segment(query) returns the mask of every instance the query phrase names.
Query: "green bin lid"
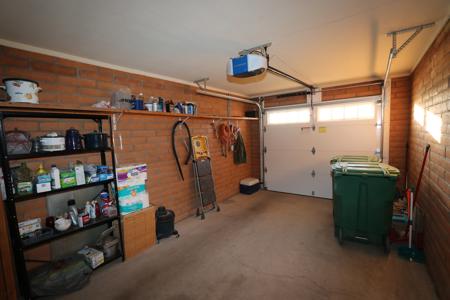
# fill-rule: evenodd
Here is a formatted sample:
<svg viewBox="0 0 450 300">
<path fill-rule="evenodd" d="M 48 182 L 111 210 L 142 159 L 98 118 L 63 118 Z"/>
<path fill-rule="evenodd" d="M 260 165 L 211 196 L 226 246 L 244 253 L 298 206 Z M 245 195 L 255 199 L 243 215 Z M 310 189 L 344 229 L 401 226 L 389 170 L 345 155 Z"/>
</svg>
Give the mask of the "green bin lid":
<svg viewBox="0 0 450 300">
<path fill-rule="evenodd" d="M 332 164 L 338 162 L 381 162 L 380 158 L 378 156 L 370 155 L 337 155 L 339 156 L 335 156 L 331 159 L 330 164 Z"/>
<path fill-rule="evenodd" d="M 376 162 L 337 162 L 332 165 L 333 172 L 337 175 L 339 174 L 344 175 L 361 175 L 370 176 L 397 177 L 400 175 L 400 171 L 396 168 L 387 164 Z"/>
</svg>

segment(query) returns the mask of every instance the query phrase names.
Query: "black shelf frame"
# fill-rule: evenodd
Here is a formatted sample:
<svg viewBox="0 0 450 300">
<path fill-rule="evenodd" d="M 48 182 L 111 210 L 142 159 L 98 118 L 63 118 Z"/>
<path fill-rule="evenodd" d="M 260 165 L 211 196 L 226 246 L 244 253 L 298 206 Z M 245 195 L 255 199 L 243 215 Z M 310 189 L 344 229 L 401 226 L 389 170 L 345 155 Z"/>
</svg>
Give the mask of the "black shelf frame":
<svg viewBox="0 0 450 300">
<path fill-rule="evenodd" d="M 17 110 L 11 111 L 0 112 L 0 156 L 7 196 L 4 202 L 14 255 L 17 278 L 22 298 L 31 300 L 30 280 L 26 264 L 24 253 L 27 250 L 46 243 L 106 224 L 112 227 L 112 221 L 118 220 L 119 238 L 121 251 L 119 255 L 110 259 L 106 260 L 102 266 L 120 257 L 124 260 L 123 249 L 124 249 L 122 237 L 122 225 L 120 221 L 120 209 L 118 203 L 118 193 L 117 188 L 114 189 L 116 202 L 117 216 L 108 218 L 106 217 L 101 217 L 89 223 L 82 227 L 71 227 L 67 231 L 61 232 L 54 231 L 51 235 L 35 239 L 29 241 L 21 239 L 18 226 L 18 221 L 16 209 L 16 203 L 22 201 L 26 201 L 44 197 L 51 195 L 90 187 L 103 185 L 106 190 L 111 185 L 117 186 L 116 178 L 62 189 L 54 190 L 42 193 L 35 193 L 27 195 L 15 195 L 12 182 L 10 161 L 27 160 L 39 158 L 47 158 L 59 156 L 64 156 L 100 153 L 100 156 L 102 165 L 107 165 L 106 155 L 107 151 L 111 153 L 111 161 L 113 174 L 116 175 L 116 168 L 114 151 L 113 128 L 113 121 L 111 115 L 102 113 L 66 112 L 55 112 L 29 111 L 17 108 Z M 109 126 L 109 133 L 110 147 L 102 149 L 69 151 L 42 152 L 17 155 L 8 155 L 5 134 L 4 120 L 8 118 L 26 118 L 49 119 L 69 119 L 92 120 L 97 124 L 97 131 L 103 133 L 103 122 L 108 122 Z"/>
<path fill-rule="evenodd" d="M 39 198 L 44 197 L 51 195 L 67 192 L 90 187 L 103 185 L 108 184 L 115 181 L 113 180 L 115 179 L 111 179 L 102 181 L 97 182 L 89 183 L 83 185 L 79 185 L 66 188 L 63 188 L 46 192 L 40 193 L 35 193 L 24 195 L 15 195 L 11 198 L 16 202 L 20 202 Z"/>
<path fill-rule="evenodd" d="M 16 160 L 20 160 L 38 158 L 54 157 L 59 156 L 77 155 L 88 154 L 99 153 L 105 151 L 111 151 L 111 148 L 108 147 L 108 148 L 92 150 L 86 149 L 69 151 L 69 150 L 62 151 L 44 152 L 33 153 L 25 154 L 6 155 L 4 159 L 11 161 Z"/>
<path fill-rule="evenodd" d="M 24 249 L 27 250 L 36 247 L 45 243 L 69 236 L 76 233 L 83 231 L 88 230 L 101 225 L 110 223 L 113 221 L 118 219 L 118 215 L 113 217 L 99 217 L 98 219 L 92 220 L 87 224 L 82 227 L 77 227 L 73 225 L 65 231 L 60 232 L 55 229 L 52 234 L 48 236 L 44 236 L 35 240 L 30 238 L 30 241 L 22 239 L 22 244 Z"/>
</svg>

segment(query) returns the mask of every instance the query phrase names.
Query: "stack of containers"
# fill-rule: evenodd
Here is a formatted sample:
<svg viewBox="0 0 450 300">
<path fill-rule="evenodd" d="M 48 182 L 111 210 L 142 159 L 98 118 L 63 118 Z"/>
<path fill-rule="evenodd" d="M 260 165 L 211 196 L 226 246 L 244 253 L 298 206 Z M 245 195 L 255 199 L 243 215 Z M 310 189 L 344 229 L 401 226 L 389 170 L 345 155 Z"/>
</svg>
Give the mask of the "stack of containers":
<svg viewBox="0 0 450 300">
<path fill-rule="evenodd" d="M 119 200 L 119 206 L 121 214 L 123 215 L 140 210 L 149 206 L 149 197 L 146 189 L 147 171 L 147 164 L 132 164 L 116 168 Z"/>
<path fill-rule="evenodd" d="M 345 238 L 354 239 L 383 245 L 386 252 L 390 250 L 389 239 L 389 232 L 391 227 L 392 215 L 392 205 L 395 197 L 396 189 L 396 182 L 400 173 L 398 169 L 392 166 L 379 162 L 378 158 L 374 156 L 341 156 L 335 157 L 331 160 L 331 165 L 333 181 L 333 214 L 335 229 L 335 234 L 338 238 L 341 244 Z"/>
</svg>

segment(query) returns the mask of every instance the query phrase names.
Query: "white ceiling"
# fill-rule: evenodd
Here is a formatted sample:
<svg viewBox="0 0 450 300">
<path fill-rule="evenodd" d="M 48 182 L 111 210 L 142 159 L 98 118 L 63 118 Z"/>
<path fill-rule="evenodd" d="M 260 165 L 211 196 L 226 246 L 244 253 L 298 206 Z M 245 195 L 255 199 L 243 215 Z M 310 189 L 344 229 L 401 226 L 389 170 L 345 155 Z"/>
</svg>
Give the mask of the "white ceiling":
<svg viewBox="0 0 450 300">
<path fill-rule="evenodd" d="M 410 72 L 448 17 L 450 5 L 449 0 L 340 0 L 291 0 L 203 1 L 197 0 L 187 1 L 165 0 L 158 1 L 130 0 L 82 0 L 72 1 L 50 0 L 43 1 L 29 0 L 0 0 L 0 38 L 138 70 L 167 76 L 191 82 L 196 79 L 208 77 L 210 86 L 248 95 L 258 95 L 276 91 L 297 88 L 296 84 L 269 74 L 255 82 L 230 82 L 226 75 L 226 63 L 228 58 L 237 55 L 238 51 L 267 42 L 273 42 L 269 50 L 272 65 L 305 81 L 317 85 L 383 77 L 391 40 L 384 34 L 390 31 L 439 20 L 438 26 L 425 30 L 395 59 L 392 69 L 393 74 L 404 74 Z M 400 42 L 406 38 L 406 34 L 400 37 Z"/>
</svg>

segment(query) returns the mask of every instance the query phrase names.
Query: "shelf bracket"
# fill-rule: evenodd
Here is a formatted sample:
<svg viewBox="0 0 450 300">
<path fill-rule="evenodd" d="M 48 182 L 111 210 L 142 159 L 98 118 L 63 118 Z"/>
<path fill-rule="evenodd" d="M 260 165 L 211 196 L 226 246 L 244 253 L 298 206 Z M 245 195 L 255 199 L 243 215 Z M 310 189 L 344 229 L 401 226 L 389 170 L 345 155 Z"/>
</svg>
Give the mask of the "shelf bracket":
<svg viewBox="0 0 450 300">
<path fill-rule="evenodd" d="M 192 81 L 201 89 L 206 89 L 206 84 L 209 79 L 209 77 L 204 77 L 206 78 L 202 78 L 197 80 Z M 203 86 L 201 84 L 202 82 Z"/>
</svg>

